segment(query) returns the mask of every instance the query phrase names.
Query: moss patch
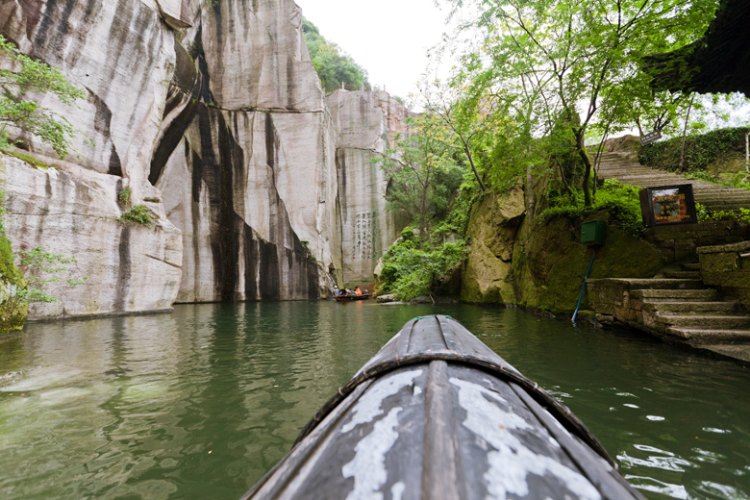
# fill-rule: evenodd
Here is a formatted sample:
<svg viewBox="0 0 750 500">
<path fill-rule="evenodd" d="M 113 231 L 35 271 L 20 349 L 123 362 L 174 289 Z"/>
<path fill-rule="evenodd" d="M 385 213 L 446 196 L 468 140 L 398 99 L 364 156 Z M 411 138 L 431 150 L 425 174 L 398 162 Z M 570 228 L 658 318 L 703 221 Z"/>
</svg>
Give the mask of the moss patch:
<svg viewBox="0 0 750 500">
<path fill-rule="evenodd" d="M 10 243 L 5 235 L 4 230 L 0 224 L 0 334 L 22 329 L 28 314 L 28 302 L 20 295 L 25 288 L 25 282 L 21 273 L 14 264 L 14 257 Z"/>
<path fill-rule="evenodd" d="M 514 251 L 512 271 L 516 288 L 516 303 L 525 307 L 553 312 L 570 311 L 574 309 L 580 286 L 592 251 L 580 243 L 580 221 L 572 221 L 564 216 L 545 219 L 538 219 L 529 227 L 523 240 L 517 243 Z M 597 251 L 591 278 L 640 278 L 651 277 L 663 267 L 664 263 L 658 249 L 644 240 L 634 236 L 615 223 L 609 223 L 606 245 Z M 605 211 L 590 215 L 590 219 L 610 220 L 610 215 Z"/>
</svg>

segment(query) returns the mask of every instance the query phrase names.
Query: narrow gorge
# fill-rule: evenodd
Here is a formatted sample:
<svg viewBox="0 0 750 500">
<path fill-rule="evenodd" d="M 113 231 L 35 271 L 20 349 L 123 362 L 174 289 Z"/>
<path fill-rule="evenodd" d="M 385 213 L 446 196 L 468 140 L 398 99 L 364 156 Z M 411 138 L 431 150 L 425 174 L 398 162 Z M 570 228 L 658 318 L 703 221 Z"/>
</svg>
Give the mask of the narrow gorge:
<svg viewBox="0 0 750 500">
<path fill-rule="evenodd" d="M 5 193 L 5 230 L 15 252 L 38 248 L 72 260 L 61 277 L 47 285 L 56 301 L 31 304 L 29 319 L 73 317 L 167 310 L 177 303 L 310 299 L 326 296 L 335 285 L 370 282 L 377 260 L 396 236 L 396 226 L 384 203 L 388 181 L 371 160 L 407 129 L 405 106 L 384 92 L 338 90 L 326 97 L 311 61 L 302 33 L 302 12 L 292 0 L 237 0 L 217 2 L 198 0 L 153 0 L 83 1 L 1 0 L 0 33 L 26 54 L 59 69 L 68 80 L 85 91 L 85 97 L 69 105 L 46 95 L 37 96 L 45 107 L 67 118 L 75 128 L 70 155 L 60 161 L 51 148 L 33 136 L 19 137 L 27 153 L 0 157 L 0 190 Z M 136 208 L 153 219 L 147 224 L 128 223 L 126 215 Z"/>
</svg>

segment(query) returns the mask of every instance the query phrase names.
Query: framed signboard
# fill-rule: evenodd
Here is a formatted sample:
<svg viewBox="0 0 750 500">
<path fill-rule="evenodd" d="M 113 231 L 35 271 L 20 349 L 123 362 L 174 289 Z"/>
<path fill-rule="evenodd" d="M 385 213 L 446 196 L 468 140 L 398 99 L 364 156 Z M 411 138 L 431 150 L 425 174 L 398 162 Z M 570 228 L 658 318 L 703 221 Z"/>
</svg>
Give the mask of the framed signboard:
<svg viewBox="0 0 750 500">
<path fill-rule="evenodd" d="M 697 218 L 695 202 L 691 184 L 680 185 L 646 188 L 641 191 L 640 196 L 644 224 L 649 227 L 682 224 L 697 224 Z"/>
<path fill-rule="evenodd" d="M 644 145 L 648 145 L 653 143 L 660 139 L 661 139 L 662 135 L 660 131 L 655 131 L 647 134 L 641 137 L 641 143 Z"/>
</svg>

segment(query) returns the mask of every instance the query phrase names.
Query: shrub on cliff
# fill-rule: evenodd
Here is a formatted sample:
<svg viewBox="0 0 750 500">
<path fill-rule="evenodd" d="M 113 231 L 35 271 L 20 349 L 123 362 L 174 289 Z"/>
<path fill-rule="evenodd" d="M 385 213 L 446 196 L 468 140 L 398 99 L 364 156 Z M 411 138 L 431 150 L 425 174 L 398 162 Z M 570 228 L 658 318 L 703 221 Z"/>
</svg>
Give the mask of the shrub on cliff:
<svg viewBox="0 0 750 500">
<path fill-rule="evenodd" d="M 638 187 L 622 184 L 614 180 L 605 180 L 601 188 L 597 190 L 592 206 L 586 208 L 583 202 L 583 194 L 575 191 L 572 196 L 568 192 L 563 195 L 551 193 L 550 198 L 550 206 L 541 213 L 542 218 L 547 221 L 559 216 L 563 216 L 571 220 L 579 220 L 597 211 L 606 210 L 614 222 L 631 235 L 638 236 L 642 234 L 644 229 L 640 205 L 639 192 Z"/>
<path fill-rule="evenodd" d="M 0 35 L 0 60 L 4 61 L 4 66 L 0 71 L 0 151 L 7 151 L 15 144 L 11 137 L 11 130 L 15 133 L 20 132 L 38 137 L 51 146 L 60 157 L 64 157 L 68 154 L 69 138 L 73 131 L 72 125 L 63 117 L 46 109 L 34 100 L 27 97 L 31 93 L 51 93 L 64 104 L 69 104 L 84 96 L 82 91 L 68 82 L 58 70 L 42 62 L 23 54 L 10 42 Z"/>
<path fill-rule="evenodd" d="M 27 287 L 22 273 L 15 265 L 14 256 L 10 242 L 6 237 L 3 222 L 4 211 L 3 207 L 4 197 L 0 191 L 0 334 L 21 329 L 24 325 L 28 310 L 28 303 L 22 293 Z"/>
<path fill-rule="evenodd" d="M 124 223 L 131 223 L 140 225 L 150 227 L 154 224 L 155 217 L 149 208 L 144 205 L 135 205 L 120 216 L 120 221 Z"/>
</svg>

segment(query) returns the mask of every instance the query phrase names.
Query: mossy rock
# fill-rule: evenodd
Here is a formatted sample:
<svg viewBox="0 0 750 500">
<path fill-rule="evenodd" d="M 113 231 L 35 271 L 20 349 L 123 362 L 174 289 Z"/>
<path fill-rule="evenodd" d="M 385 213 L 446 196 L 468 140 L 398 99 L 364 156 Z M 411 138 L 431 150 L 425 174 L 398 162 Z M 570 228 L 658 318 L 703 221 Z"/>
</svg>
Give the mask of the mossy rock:
<svg viewBox="0 0 750 500">
<path fill-rule="evenodd" d="M 14 257 L 10 243 L 0 227 L 0 334 L 22 329 L 28 314 L 28 302 L 18 295 L 21 290 L 25 289 L 26 285 L 22 274 L 14 264 Z"/>
<path fill-rule="evenodd" d="M 574 310 L 581 285 L 592 251 L 580 243 L 580 221 L 572 221 L 563 216 L 544 221 L 537 218 L 525 232 L 525 238 L 517 243 L 513 257 L 513 272 L 518 304 L 525 307 L 553 312 L 565 312 Z M 643 239 L 635 237 L 613 224 L 609 224 L 606 245 L 597 251 L 591 278 L 641 278 L 652 277 L 663 267 L 664 261 L 658 249 Z M 610 219 L 605 211 L 587 218 L 606 220 Z"/>
<path fill-rule="evenodd" d="M 467 234 L 469 242 L 467 260 L 462 276 L 460 297 L 463 302 L 474 303 L 497 303 L 514 302 L 514 294 L 511 278 L 511 259 L 516 238 L 516 233 L 525 213 L 524 204 L 524 194 L 522 189 L 516 188 L 501 196 L 488 196 L 478 204 L 472 213 Z"/>
</svg>

